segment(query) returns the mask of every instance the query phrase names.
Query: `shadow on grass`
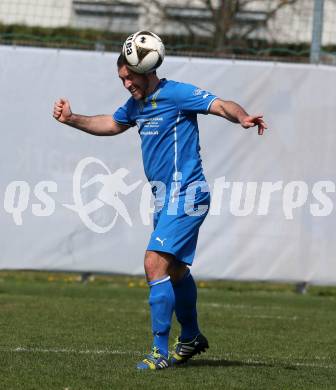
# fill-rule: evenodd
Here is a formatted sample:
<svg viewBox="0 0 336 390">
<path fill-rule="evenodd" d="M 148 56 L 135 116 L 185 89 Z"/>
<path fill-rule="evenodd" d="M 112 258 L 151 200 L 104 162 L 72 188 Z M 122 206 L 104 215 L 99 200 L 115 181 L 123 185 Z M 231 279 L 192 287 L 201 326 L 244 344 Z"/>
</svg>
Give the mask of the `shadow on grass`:
<svg viewBox="0 0 336 390">
<path fill-rule="evenodd" d="M 251 362 L 234 360 L 222 359 L 199 359 L 197 360 L 192 360 L 185 364 L 178 366 L 181 367 L 207 367 L 205 366 L 212 367 L 225 367 L 240 366 L 263 367 L 273 367 L 276 365 L 262 362 Z"/>
<path fill-rule="evenodd" d="M 250 361 L 252 362 L 235 360 L 221 359 L 199 359 L 197 360 L 191 360 L 188 362 L 179 366 L 179 368 L 188 367 L 269 367 L 273 368 L 276 367 L 285 369 L 290 370 L 296 370 L 299 368 L 290 364 L 276 363 L 256 362 Z"/>
<path fill-rule="evenodd" d="M 235 360 L 221 359 L 199 359 L 197 360 L 191 360 L 186 363 L 176 367 L 180 369 L 190 367 L 262 367 L 275 368 L 273 367 L 282 368 L 288 370 L 296 370 L 299 368 L 291 364 L 275 363 L 258 362 L 250 361 L 252 362 Z"/>
</svg>

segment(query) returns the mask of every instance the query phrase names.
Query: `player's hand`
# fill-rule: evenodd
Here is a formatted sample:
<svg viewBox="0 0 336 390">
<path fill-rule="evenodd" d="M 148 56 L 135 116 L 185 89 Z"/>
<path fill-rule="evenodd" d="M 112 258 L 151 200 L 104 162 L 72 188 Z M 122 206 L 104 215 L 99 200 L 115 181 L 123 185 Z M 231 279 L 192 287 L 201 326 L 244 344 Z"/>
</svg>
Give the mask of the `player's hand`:
<svg viewBox="0 0 336 390">
<path fill-rule="evenodd" d="M 70 118 L 72 114 L 71 108 L 68 100 L 64 99 L 61 98 L 54 103 L 53 116 L 55 119 L 62 123 L 66 123 Z"/>
<path fill-rule="evenodd" d="M 242 127 L 243 127 L 246 129 L 251 127 L 258 126 L 258 133 L 259 135 L 263 135 L 264 130 L 267 129 L 267 126 L 263 119 L 263 115 L 257 115 L 255 116 L 246 116 L 242 119 L 240 123 Z"/>
</svg>

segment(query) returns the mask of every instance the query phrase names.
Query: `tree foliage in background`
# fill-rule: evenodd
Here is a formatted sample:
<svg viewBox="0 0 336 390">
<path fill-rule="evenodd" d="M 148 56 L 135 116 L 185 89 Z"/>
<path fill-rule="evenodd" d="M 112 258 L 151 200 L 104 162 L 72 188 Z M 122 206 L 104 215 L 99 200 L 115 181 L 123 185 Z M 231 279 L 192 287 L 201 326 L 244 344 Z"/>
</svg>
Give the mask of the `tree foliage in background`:
<svg viewBox="0 0 336 390">
<path fill-rule="evenodd" d="M 161 22 L 172 22 L 177 23 L 184 29 L 194 42 L 198 41 L 200 33 L 211 37 L 214 49 L 220 50 L 231 43 L 236 42 L 243 45 L 251 41 L 251 34 L 266 26 L 269 20 L 273 18 L 283 7 L 293 6 L 298 0 L 275 0 L 270 3 L 263 0 L 198 0 L 198 6 L 195 8 L 195 1 L 190 0 L 183 3 L 183 7 L 180 5 L 181 10 L 187 8 L 201 10 L 206 16 L 206 20 L 202 20 L 198 18 L 186 18 L 175 16 L 173 18 L 169 12 L 171 5 L 164 0 L 150 0 L 150 7 L 155 6 L 161 15 Z M 246 18 L 247 13 L 261 16 L 261 18 Z"/>
<path fill-rule="evenodd" d="M 182 7 L 181 3 L 176 0 L 174 6 L 172 0 L 142 0 L 142 5 L 148 8 L 148 27 L 154 30 L 161 25 L 174 26 L 170 34 L 161 34 L 166 46 L 167 53 L 175 55 L 211 56 L 228 58 L 277 59 L 308 62 L 309 58 L 309 43 L 281 43 L 267 39 L 260 33 L 269 30 L 268 23 L 283 7 L 292 7 L 294 13 L 294 5 L 300 0 L 185 0 Z M 120 51 L 123 42 L 133 29 L 129 26 L 130 31 L 125 33 L 109 31 L 97 28 L 85 28 L 63 27 L 54 28 L 32 27 L 21 25 L 4 25 L 0 23 L 0 44 L 17 45 L 109 51 Z M 336 45 L 330 45 L 324 48 L 324 52 L 336 54 Z M 153 12 L 158 16 L 158 27 L 151 24 Z M 191 16 L 193 11 L 199 12 L 198 17 L 185 17 L 190 12 Z M 175 8 L 175 16 L 168 12 Z"/>
</svg>

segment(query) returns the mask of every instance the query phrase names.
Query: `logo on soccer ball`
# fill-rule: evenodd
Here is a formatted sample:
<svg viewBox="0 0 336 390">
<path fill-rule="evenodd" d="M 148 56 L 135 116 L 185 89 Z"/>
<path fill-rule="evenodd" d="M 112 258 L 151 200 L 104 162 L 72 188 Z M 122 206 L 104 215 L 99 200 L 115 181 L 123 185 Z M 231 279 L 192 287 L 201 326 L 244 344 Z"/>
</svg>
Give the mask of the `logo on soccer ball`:
<svg viewBox="0 0 336 390">
<path fill-rule="evenodd" d="M 123 45 L 122 52 L 126 60 L 128 67 L 133 71 L 140 74 L 151 72 L 158 68 L 162 64 L 165 54 L 165 50 L 164 45 L 160 37 L 149 31 L 138 31 L 127 38 Z"/>
<path fill-rule="evenodd" d="M 77 213 L 86 227 L 97 233 L 105 233 L 113 228 L 119 216 L 130 226 L 132 226 L 132 220 L 124 203 L 119 197 L 120 194 L 127 195 L 132 192 L 141 184 L 142 179 L 130 185 L 125 182 L 125 178 L 130 172 L 125 168 L 120 168 L 113 173 L 109 169 L 101 160 L 93 157 L 87 157 L 79 162 L 75 170 L 73 177 L 73 191 L 74 205 L 64 204 L 65 207 Z M 104 226 L 99 225 L 91 216 L 94 213 L 106 205 L 111 206 L 114 210 L 114 215 L 110 223 Z M 96 164 L 104 169 L 104 174 L 96 174 L 90 179 L 83 184 L 81 182 L 86 168 L 92 164 Z M 95 198 L 84 204 L 82 195 L 82 191 L 97 183 L 102 185 Z"/>
</svg>

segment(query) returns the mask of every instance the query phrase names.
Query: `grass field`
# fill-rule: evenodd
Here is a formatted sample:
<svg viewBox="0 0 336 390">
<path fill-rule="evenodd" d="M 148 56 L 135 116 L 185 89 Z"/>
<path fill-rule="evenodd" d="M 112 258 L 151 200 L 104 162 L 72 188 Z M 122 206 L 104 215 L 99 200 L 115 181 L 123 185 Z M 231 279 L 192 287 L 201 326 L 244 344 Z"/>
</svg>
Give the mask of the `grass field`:
<svg viewBox="0 0 336 390">
<path fill-rule="evenodd" d="M 209 351 L 180 368 L 172 368 L 158 372 L 137 372 L 134 365 L 150 347 L 149 313 L 147 305 L 147 287 L 143 279 L 122 277 L 98 277 L 86 284 L 80 283 L 76 275 L 23 272 L 0 272 L 0 389 L 70 389 L 177 389 L 291 389 L 336 389 L 336 288 L 311 287 L 306 295 L 297 295 L 292 286 L 261 283 L 199 282 L 199 317 L 202 328 L 210 343 Z M 172 336 L 178 336 L 178 325 L 174 323 Z"/>
</svg>

